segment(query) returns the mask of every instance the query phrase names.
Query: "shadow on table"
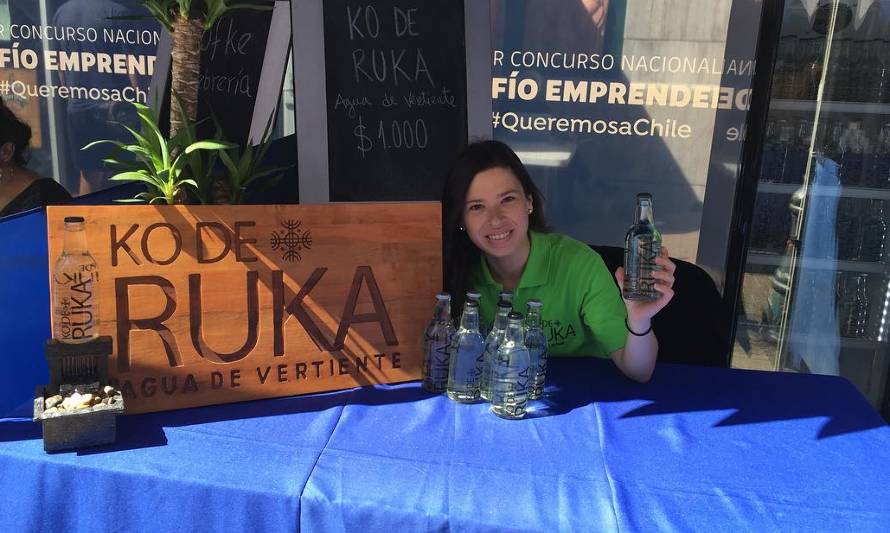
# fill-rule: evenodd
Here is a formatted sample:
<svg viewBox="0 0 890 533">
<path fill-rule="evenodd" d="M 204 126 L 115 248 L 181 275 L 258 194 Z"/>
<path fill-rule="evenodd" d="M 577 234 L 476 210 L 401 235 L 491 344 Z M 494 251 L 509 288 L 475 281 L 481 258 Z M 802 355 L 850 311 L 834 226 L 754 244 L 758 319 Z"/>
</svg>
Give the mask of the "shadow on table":
<svg viewBox="0 0 890 533">
<path fill-rule="evenodd" d="M 646 384 L 633 383 L 615 373 L 614 379 L 625 379 L 625 384 L 619 387 L 604 384 L 593 393 L 593 399 L 598 402 L 618 402 L 632 400 L 649 400 L 648 404 L 630 409 L 618 417 L 623 419 L 683 413 L 730 410 L 734 411 L 711 427 L 721 427 L 816 418 L 826 419 L 815 438 L 819 439 L 883 427 L 887 425 L 849 381 L 835 376 L 719 369 L 684 365 L 660 364 L 651 382 Z"/>
<path fill-rule="evenodd" d="M 42 436 L 42 430 L 40 425 L 28 419 L 11 419 L 0 419 L 0 442 L 4 442 L 30 440 L 40 439 Z"/>
<path fill-rule="evenodd" d="M 819 439 L 887 426 L 852 384 L 844 379 L 832 376 L 733 370 L 685 365 L 659 364 L 651 381 L 646 384 L 635 383 L 623 376 L 611 361 L 588 358 L 552 361 L 544 398 L 531 403 L 529 419 L 562 415 L 595 402 L 614 413 L 618 403 L 633 402 L 626 412 L 617 412 L 615 418 L 622 419 L 700 412 L 731 411 L 729 415 L 713 424 L 712 428 L 812 418 L 827 420 L 815 437 Z M 381 385 L 300 396 L 287 397 L 119 417 L 117 442 L 112 445 L 76 452 L 83 455 L 167 445 L 165 429 L 210 423 L 323 411 L 352 404 L 365 405 L 382 405 L 416 402 L 436 396 L 422 390 L 417 381 L 399 384 Z M 24 418 L 3 420 L 0 424 L 0 442 L 41 439 L 41 426 Z"/>
<path fill-rule="evenodd" d="M 120 417 L 118 423 L 118 440 L 114 445 L 79 451 L 81 455 L 167 445 L 164 428 L 181 427 L 211 423 L 324 411 L 333 408 L 341 408 L 350 403 L 360 403 L 368 405 L 376 405 L 411 402 L 431 396 L 418 387 L 403 385 L 384 385 L 300 396 L 264 399 L 244 402 Z"/>
<path fill-rule="evenodd" d="M 341 408 L 350 403 L 377 405 L 411 402 L 435 396 L 422 390 L 417 382 L 391 385 L 381 385 L 297 396 L 265 399 L 152 413 L 128 415 L 117 418 L 117 438 L 114 444 L 76 451 L 79 456 L 167 445 L 165 428 L 182 427 L 211 423 L 324 411 L 333 408 Z M 18 408 L 10 414 L 23 418 L 4 418 L 0 424 L 0 442 L 11 441 L 34 440 L 42 438 L 41 425 L 26 418 L 30 404 Z"/>
</svg>

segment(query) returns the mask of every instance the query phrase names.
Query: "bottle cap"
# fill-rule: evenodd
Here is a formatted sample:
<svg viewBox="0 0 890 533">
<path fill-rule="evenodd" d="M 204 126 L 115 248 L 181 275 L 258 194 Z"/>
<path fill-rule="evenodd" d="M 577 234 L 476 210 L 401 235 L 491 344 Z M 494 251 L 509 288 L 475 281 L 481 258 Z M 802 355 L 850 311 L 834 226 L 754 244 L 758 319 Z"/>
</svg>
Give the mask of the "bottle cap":
<svg viewBox="0 0 890 533">
<path fill-rule="evenodd" d="M 638 200 L 645 199 L 649 200 L 653 199 L 651 193 L 645 192 L 639 192 L 641 193 L 637 193 L 636 197 Z"/>
<path fill-rule="evenodd" d="M 451 298 L 450 294 L 446 292 L 441 292 L 436 294 L 436 299 L 442 301 L 446 300 L 450 300 Z"/>
<path fill-rule="evenodd" d="M 64 222 L 67 223 L 83 223 L 84 221 L 84 217 L 78 216 L 70 216 L 64 218 Z"/>
<path fill-rule="evenodd" d="M 472 300 L 477 300 L 481 299 L 481 293 L 477 291 L 467 291 L 466 294 L 466 298 Z"/>
<path fill-rule="evenodd" d="M 527 303 L 528 307 L 537 309 L 541 308 L 543 304 L 540 300 L 536 299 L 531 299 L 527 301 Z"/>
<path fill-rule="evenodd" d="M 497 306 L 499 310 L 502 309 L 512 309 L 512 304 L 509 302 L 505 301 L 501 300 L 503 301 L 498 302 Z"/>
</svg>

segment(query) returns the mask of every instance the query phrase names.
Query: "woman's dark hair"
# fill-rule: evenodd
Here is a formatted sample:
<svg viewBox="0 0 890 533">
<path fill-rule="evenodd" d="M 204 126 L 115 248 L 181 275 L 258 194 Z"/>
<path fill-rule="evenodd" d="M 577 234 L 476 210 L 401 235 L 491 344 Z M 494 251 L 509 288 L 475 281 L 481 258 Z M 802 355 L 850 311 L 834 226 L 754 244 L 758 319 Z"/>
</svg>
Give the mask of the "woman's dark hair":
<svg viewBox="0 0 890 533">
<path fill-rule="evenodd" d="M 27 163 L 27 157 L 31 135 L 31 129 L 27 124 L 18 119 L 15 115 L 5 104 L 0 97 L 0 146 L 8 142 L 12 142 L 14 146 L 14 152 L 12 161 L 15 165 L 22 166 Z"/>
<path fill-rule="evenodd" d="M 502 142 L 490 140 L 471 143 L 460 154 L 453 163 L 446 178 L 442 202 L 443 206 L 444 282 L 446 291 L 452 295 L 452 315 L 457 316 L 461 313 L 466 292 L 469 288 L 469 277 L 472 270 L 479 262 L 481 252 L 472 242 L 465 231 L 460 229 L 467 191 L 476 175 L 481 172 L 494 168 L 507 168 L 518 178 L 525 195 L 532 197 L 534 209 L 529 218 L 529 228 L 541 232 L 548 231 L 543 208 L 543 197 L 523 164 L 513 150 Z"/>
</svg>

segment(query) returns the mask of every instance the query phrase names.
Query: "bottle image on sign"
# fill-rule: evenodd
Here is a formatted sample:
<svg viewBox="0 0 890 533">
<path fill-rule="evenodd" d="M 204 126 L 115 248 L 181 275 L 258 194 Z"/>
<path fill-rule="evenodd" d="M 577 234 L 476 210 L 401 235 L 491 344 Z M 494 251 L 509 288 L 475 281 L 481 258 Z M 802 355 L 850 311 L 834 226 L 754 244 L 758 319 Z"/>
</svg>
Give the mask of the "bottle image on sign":
<svg viewBox="0 0 890 533">
<path fill-rule="evenodd" d="M 651 193 L 639 193 L 636 197 L 636 205 L 634 222 L 626 234 L 624 262 L 625 277 L 622 292 L 623 298 L 630 300 L 639 300 L 648 301 L 657 300 L 661 294 L 655 289 L 655 279 L 652 275 L 653 271 L 661 267 L 654 262 L 661 252 L 662 237 L 654 225 Z"/>
<path fill-rule="evenodd" d="M 424 357 L 422 371 L 422 386 L 424 390 L 436 393 L 445 392 L 447 387 L 450 359 L 450 347 L 451 339 L 454 333 L 454 327 L 451 320 L 451 312 L 450 308 L 451 300 L 450 294 L 442 292 L 436 295 L 437 300 L 433 315 L 424 335 Z"/>
<path fill-rule="evenodd" d="M 452 338 L 450 349 L 450 363 L 447 394 L 450 399 L 463 403 L 472 403 L 481 399 L 480 390 L 483 363 L 484 359 L 484 338 L 479 330 L 479 305 L 477 301 L 467 300 L 464 305 L 460 326 Z"/>
<path fill-rule="evenodd" d="M 64 221 L 65 227 L 63 251 L 54 266 L 52 290 L 53 300 L 53 337 L 62 343 L 84 343 L 99 336 L 98 287 L 98 269 L 95 261 L 87 249 L 85 224 L 83 217 L 66 217 Z"/>
<path fill-rule="evenodd" d="M 491 409 L 497 416 L 508 419 L 519 419 L 525 417 L 530 383 L 534 379 L 530 365 L 530 355 L 523 338 L 523 316 L 519 313 L 511 312 L 508 316 L 504 341 L 497 350 L 492 366 L 490 387 L 491 391 Z"/>
</svg>

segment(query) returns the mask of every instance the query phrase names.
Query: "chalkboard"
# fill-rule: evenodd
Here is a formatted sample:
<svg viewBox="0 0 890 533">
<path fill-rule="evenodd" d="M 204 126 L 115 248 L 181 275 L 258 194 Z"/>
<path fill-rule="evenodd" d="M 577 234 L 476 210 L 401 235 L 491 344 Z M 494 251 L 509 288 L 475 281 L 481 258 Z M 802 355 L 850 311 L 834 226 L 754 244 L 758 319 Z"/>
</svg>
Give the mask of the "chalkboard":
<svg viewBox="0 0 890 533">
<path fill-rule="evenodd" d="M 201 44 L 201 65 L 199 79 L 199 117 L 209 117 L 212 110 L 221 125 L 226 138 L 236 141 L 245 141 L 251 126 L 252 113 L 259 89 L 259 83 L 273 11 L 237 10 L 225 15 L 210 29 L 204 32 Z M 214 127 L 213 121 L 205 121 L 199 128 L 199 133 L 205 136 L 213 135 Z"/>
<path fill-rule="evenodd" d="M 330 191 L 330 201 L 415 200 L 437 200 L 441 197 L 443 178 L 452 160 L 467 142 L 466 89 L 466 63 L 463 1 L 449 0 L 398 0 L 382 1 L 326 0 L 323 5 Z"/>
</svg>

